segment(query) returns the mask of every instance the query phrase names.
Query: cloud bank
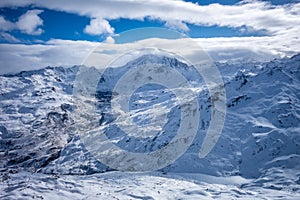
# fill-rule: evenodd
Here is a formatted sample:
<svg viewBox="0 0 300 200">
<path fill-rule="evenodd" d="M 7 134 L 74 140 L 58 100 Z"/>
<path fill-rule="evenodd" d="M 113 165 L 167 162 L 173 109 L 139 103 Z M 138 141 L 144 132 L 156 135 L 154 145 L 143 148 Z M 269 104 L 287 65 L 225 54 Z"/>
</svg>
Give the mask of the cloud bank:
<svg viewBox="0 0 300 200">
<path fill-rule="evenodd" d="M 20 72 L 19 71 L 31 69 L 36 69 L 48 66 L 69 66 L 83 64 L 85 60 L 97 46 L 102 45 L 103 47 L 103 54 L 106 54 L 108 60 L 112 60 L 116 56 L 112 57 L 108 54 L 110 46 L 113 44 L 113 39 L 109 36 L 106 43 L 102 43 L 85 41 L 78 41 L 53 39 L 43 44 L 34 44 L 30 45 L 22 44 L 0 44 L 0 70 L 0 74 Z M 267 37 L 245 37 L 241 38 L 237 37 L 231 38 L 199 38 L 193 39 L 212 59 L 214 62 L 224 62 L 228 61 L 235 62 L 265 61 L 286 56 L 291 56 L 299 51 L 299 41 L 287 41 L 283 38 L 265 36 Z M 151 47 L 156 44 L 150 39 L 149 42 L 145 42 L 135 48 L 139 47 L 140 48 Z M 89 65 L 92 66 L 97 65 L 97 67 L 105 66 L 106 62 L 104 61 L 99 62 Z M 191 54 L 194 49 L 190 49 Z"/>
<path fill-rule="evenodd" d="M 57 40 L 55 39 L 47 42 L 43 44 L 34 44 L 30 45 L 26 44 L 0 44 L 0 74 L 11 73 L 15 73 L 21 71 L 32 69 L 37 69 L 49 66 L 69 66 L 81 64 L 85 58 L 99 43 L 96 43 L 85 41 Z"/>
<path fill-rule="evenodd" d="M 269 2 L 255 1 L 243 1 L 239 4 L 231 5 L 212 4 L 203 6 L 189 2 L 169 0 L 162 1 L 160 0 L 141 0 L 137 1 L 127 0 L 104 0 L 100 1 L 96 0 L 92 0 L 83 2 L 79 0 L 68 1 L 58 0 L 47 1 L 31 0 L 25 0 L 21 1 L 15 0 L 1 0 L 0 7 L 16 7 L 33 6 L 71 13 L 74 13 L 83 16 L 91 17 L 91 23 L 86 27 L 92 34 L 97 33 L 91 28 L 95 25 L 100 27 L 109 32 L 114 29 L 104 20 L 121 19 L 119 18 L 144 20 L 143 19 L 147 18 L 164 21 L 172 27 L 176 24 L 186 29 L 183 24 L 185 23 L 197 25 L 214 26 L 223 26 L 235 28 L 247 27 L 247 30 L 264 31 L 270 34 L 284 34 L 299 31 L 300 19 L 300 3 L 273 6 Z"/>
<path fill-rule="evenodd" d="M 18 39 L 8 33 L 9 31 L 18 30 L 24 33 L 35 35 L 42 33 L 43 20 L 39 16 L 43 9 L 47 9 L 71 13 L 90 18 L 90 22 L 84 29 L 85 34 L 100 35 L 104 34 L 108 36 L 108 42 L 113 43 L 111 36 L 115 35 L 114 28 L 110 25 L 109 21 L 115 19 L 158 20 L 165 23 L 165 26 L 177 30 L 188 32 L 190 24 L 198 26 L 211 26 L 235 28 L 243 32 L 263 33 L 264 36 L 249 37 L 207 38 L 199 38 L 195 40 L 214 60 L 224 62 L 230 60 L 258 60 L 263 61 L 279 57 L 290 56 L 300 51 L 300 2 L 281 5 L 273 5 L 267 2 L 253 0 L 243 1 L 237 4 L 229 5 L 212 4 L 203 6 L 189 2 L 169 0 L 141 0 L 137 1 L 129 0 L 117 0 L 113 1 L 109 0 L 92 0 L 83 2 L 79 0 L 68 1 L 60 0 L 43 1 L 35 0 L 2 0 L 0 3 L 0 8 L 11 7 L 21 7 L 40 8 L 28 11 L 19 18 L 17 22 L 11 22 L 0 15 L 0 37 L 12 42 L 18 42 Z M 54 66 L 80 64 L 93 48 L 100 43 L 84 41 L 74 41 L 54 39 L 44 43 L 28 45 L 22 44 L 0 44 L 0 73 L 13 72 L 50 65 Z"/>
</svg>

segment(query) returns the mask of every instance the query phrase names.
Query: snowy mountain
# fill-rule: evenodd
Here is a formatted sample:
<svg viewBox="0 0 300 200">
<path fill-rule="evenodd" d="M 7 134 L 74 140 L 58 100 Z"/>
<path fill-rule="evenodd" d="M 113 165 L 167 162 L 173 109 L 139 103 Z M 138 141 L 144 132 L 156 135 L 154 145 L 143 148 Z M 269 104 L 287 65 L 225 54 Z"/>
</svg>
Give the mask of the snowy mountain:
<svg viewBox="0 0 300 200">
<path fill-rule="evenodd" d="M 131 135 L 120 132 L 114 125 L 116 118 L 111 114 L 110 103 L 112 96 L 110 92 L 118 79 L 129 69 L 145 64 L 169 66 L 179 71 L 195 87 L 200 107 L 200 120 L 197 134 L 187 152 L 173 163 L 157 172 L 141 173 L 117 172 L 95 159 L 82 142 L 78 133 L 76 106 L 73 97 L 74 82 L 79 71 L 84 69 L 90 74 L 101 74 L 94 68 L 87 68 L 83 66 L 75 66 L 70 68 L 48 67 L 44 69 L 0 76 L 0 137 L 1 198 L 8 199 L 18 196 L 26 198 L 32 197 L 49 199 L 59 189 L 64 198 L 96 198 L 113 197 L 124 199 L 198 198 L 209 199 L 217 197 L 222 198 L 277 199 L 281 198 L 294 199 L 300 198 L 300 90 L 300 55 L 289 58 L 264 63 L 216 64 L 224 79 L 227 98 L 227 111 L 225 123 L 221 136 L 213 150 L 205 158 L 199 159 L 198 154 L 209 125 L 211 110 L 210 96 L 204 82 L 194 68 L 174 58 L 164 56 L 144 55 L 120 67 L 106 69 L 98 83 L 96 96 L 97 102 L 95 110 L 99 113 L 98 125 L 104 128 L 107 136 L 116 145 L 128 151 L 142 153 L 154 151 L 167 145 L 177 132 L 180 108 L 176 103 L 176 96 L 164 87 L 151 83 L 138 89 L 131 98 L 129 108 L 132 112 L 131 119 L 145 128 L 151 128 L 150 134 L 140 139 L 133 130 Z M 163 129 L 152 124 L 153 117 L 162 123 Z M 168 111 L 167 116 L 157 110 L 151 108 L 163 108 Z M 99 188 L 95 182 L 107 183 Z M 40 172 L 32 174 L 28 172 Z"/>
</svg>

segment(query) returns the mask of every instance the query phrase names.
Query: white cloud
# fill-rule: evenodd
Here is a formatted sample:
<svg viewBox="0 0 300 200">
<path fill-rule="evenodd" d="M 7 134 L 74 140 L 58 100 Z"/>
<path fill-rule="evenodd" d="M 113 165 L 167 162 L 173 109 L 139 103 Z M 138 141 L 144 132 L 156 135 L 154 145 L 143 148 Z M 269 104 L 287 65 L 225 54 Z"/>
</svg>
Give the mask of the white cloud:
<svg viewBox="0 0 300 200">
<path fill-rule="evenodd" d="M 19 17 L 17 22 L 12 22 L 7 20 L 2 16 L 0 16 L 0 24 L 1 38 L 6 39 L 8 40 L 6 41 L 12 41 L 16 42 L 16 40 L 9 34 L 4 32 L 15 30 L 19 30 L 24 33 L 31 35 L 38 35 L 42 33 L 44 31 L 39 26 L 43 25 L 43 21 L 38 15 L 44 11 L 40 10 L 29 10 L 24 14 Z"/>
<path fill-rule="evenodd" d="M 16 72 L 23 70 L 36 69 L 48 66 L 70 66 L 84 63 L 92 66 L 103 67 L 118 56 L 118 51 L 124 52 L 129 51 L 132 49 L 158 46 L 164 48 L 159 40 L 151 39 L 125 46 L 119 44 L 109 43 L 100 43 L 84 41 L 58 40 L 51 40 L 43 44 L 34 44 L 30 45 L 20 44 L 0 44 L 0 74 Z M 213 60 L 221 62 L 226 61 L 253 60 L 262 61 L 266 61 L 274 58 L 278 58 L 295 54 L 300 50 L 300 44 L 297 39 L 286 41 L 286 38 L 280 36 L 274 37 L 266 36 L 264 37 L 245 37 L 241 38 L 237 37 L 231 38 L 202 38 L 194 39 L 195 43 L 200 45 L 196 48 L 201 48 L 210 55 Z M 101 59 L 90 63 L 85 62 L 86 59 L 99 44 L 103 48 Z M 196 50 L 191 47 L 187 47 L 187 53 L 193 54 Z M 166 47 L 169 48 L 172 43 L 171 41 Z"/>
<path fill-rule="evenodd" d="M 47 1 L 31 0 L 20 1 L 14 0 L 4 0 L 0 2 L 0 7 L 13 6 L 33 5 L 50 9 L 67 12 L 98 19 L 106 19 L 106 20 L 123 18 L 132 19 L 143 19 L 147 17 L 167 22 L 167 24 L 171 24 L 175 22 L 183 22 L 196 25 L 216 26 L 224 26 L 238 28 L 244 26 L 250 27 L 254 30 L 266 30 L 270 35 L 281 34 L 282 29 L 290 29 L 297 26 L 299 33 L 300 19 L 300 3 L 274 6 L 266 2 L 254 1 L 245 1 L 239 4 L 231 5 L 212 4 L 203 6 L 188 2 L 167 0 L 163 1 L 159 0 L 141 0 L 137 1 L 129 0 L 118 0 L 114 1 L 106 0 L 99 1 L 93 0 L 83 3 L 79 0 L 68 1 L 58 0 Z M 96 29 L 91 28 L 91 32 Z"/>
<path fill-rule="evenodd" d="M 173 29 L 182 31 L 186 32 L 190 30 L 189 29 L 187 25 L 181 21 L 175 21 L 169 20 L 171 21 L 167 21 L 165 24 L 166 27 Z"/>
<path fill-rule="evenodd" d="M 165 0 L 141 0 L 137 1 L 129 0 L 114 0 L 116 1 L 104 0 L 100 1 L 96 0 L 85 1 L 84 3 L 80 0 L 67 1 L 61 0 L 44 1 L 36 0 L 1 0 L 0 7 L 23 6 L 33 6 L 71 13 L 92 18 L 90 24 L 85 27 L 85 32 L 89 34 L 113 34 L 114 30 L 109 24 L 109 20 L 122 18 L 142 20 L 146 18 L 153 20 L 159 20 L 165 22 L 166 26 L 187 31 L 188 27 L 187 24 L 211 26 L 223 26 L 237 28 L 243 31 L 251 32 L 262 31 L 269 34 L 268 36 L 258 37 L 205 38 L 195 39 L 200 45 L 215 61 L 240 60 L 250 59 L 267 60 L 277 57 L 289 56 L 300 51 L 300 3 L 273 6 L 269 3 L 252 0 L 233 5 L 224 5 L 214 4 L 203 6 L 189 2 Z M 10 44 L 0 44 L 0 73 L 18 71 L 27 69 L 43 67 L 51 64 L 51 66 L 81 64 L 84 59 L 89 53 L 98 43 L 94 43 L 83 41 L 51 40 L 44 44 L 34 45 Z M 22 31 L 29 33 L 39 33 L 42 22 L 33 16 L 35 22 L 30 25 L 22 27 Z M 6 20 L 0 16 L 0 30 L 7 31 L 17 29 L 17 23 L 13 23 Z M 30 15 L 38 17 L 39 13 L 36 11 Z M 109 38 L 105 44 L 109 46 L 109 41 L 114 41 Z"/>
<path fill-rule="evenodd" d="M 16 38 L 12 35 L 8 33 L 4 32 L 1 33 L 0 31 L 0 41 L 6 41 L 14 43 L 20 42 L 20 40 Z"/>
<path fill-rule="evenodd" d="M 37 69 L 42 68 L 48 66 L 70 66 L 82 63 L 87 55 L 99 44 L 96 43 L 85 41 L 54 40 L 50 40 L 44 44 L 34 44 L 30 45 L 22 44 L 0 44 L 0 74 L 7 73 L 13 73 L 25 70 Z"/>
<path fill-rule="evenodd" d="M 5 20 L 6 19 L 2 16 L 0 16 L 0 31 L 9 31 L 15 28 L 15 24 L 9 21 Z"/>
<path fill-rule="evenodd" d="M 43 25 L 43 21 L 38 15 L 44 11 L 41 10 L 28 10 L 24 15 L 20 16 L 18 21 L 16 23 L 17 28 L 23 32 L 30 35 L 38 35 L 42 33 L 43 31 L 39 26 Z"/>
<path fill-rule="evenodd" d="M 223 62 L 232 61 L 230 62 L 245 61 L 268 61 L 275 58 L 279 58 L 296 54 L 299 48 L 299 43 L 289 42 L 285 41 L 285 38 L 273 37 L 266 36 L 264 37 L 248 37 L 214 38 L 201 38 L 195 39 L 198 43 L 211 57 L 214 61 Z"/>
<path fill-rule="evenodd" d="M 111 43 L 109 44 L 115 43 L 115 41 L 113 37 L 109 36 L 105 39 L 106 40 L 103 42 L 107 43 Z"/>
<path fill-rule="evenodd" d="M 119 44 L 112 44 L 102 43 L 95 54 L 95 56 L 87 62 L 85 64 L 89 66 L 95 66 L 102 68 L 125 52 L 130 52 L 134 49 L 137 49 L 151 47 L 155 47 L 163 49 L 172 49 L 176 51 L 174 53 L 184 57 L 188 55 L 189 58 L 193 57 L 199 57 L 198 53 L 201 49 L 207 53 L 211 57 L 213 61 L 220 62 L 230 61 L 233 62 L 240 62 L 259 61 L 263 62 L 271 60 L 275 58 L 281 58 L 287 56 L 291 56 L 299 52 L 300 44 L 295 40 L 287 42 L 285 38 L 280 36 L 276 37 L 264 36 L 266 37 L 242 37 L 220 38 L 199 38 L 195 39 L 187 38 L 182 38 L 180 42 L 171 40 L 167 41 L 154 38 L 126 44 L 127 45 Z M 181 55 L 183 47 L 186 55 Z M 177 48 L 180 52 L 176 52 Z M 192 39 L 192 42 L 187 41 Z M 189 44 L 195 44 L 192 46 Z M 182 45 L 177 45 L 181 43 Z"/>
<path fill-rule="evenodd" d="M 91 19 L 90 24 L 85 27 L 84 32 L 93 35 L 109 34 L 113 34 L 114 30 L 114 28 L 112 28 L 107 20 L 103 19 Z"/>
</svg>

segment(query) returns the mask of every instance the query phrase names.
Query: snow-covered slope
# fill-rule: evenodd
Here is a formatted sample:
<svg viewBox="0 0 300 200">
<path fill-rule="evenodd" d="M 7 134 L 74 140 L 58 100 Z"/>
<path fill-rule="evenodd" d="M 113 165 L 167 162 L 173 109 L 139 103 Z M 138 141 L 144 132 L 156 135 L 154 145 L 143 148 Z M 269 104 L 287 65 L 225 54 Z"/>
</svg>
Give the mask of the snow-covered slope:
<svg viewBox="0 0 300 200">
<path fill-rule="evenodd" d="M 135 92 L 130 101 L 130 109 L 134 111 L 133 119 L 142 125 L 152 127 L 150 118 L 154 116 L 159 118 L 161 114 L 146 111 L 156 105 L 166 108 L 169 112 L 164 128 L 165 132 L 154 131 L 157 135 L 150 135 L 142 140 L 136 139 L 134 134 L 128 136 L 113 129 L 113 117 L 110 112 L 109 105 L 111 94 L 107 93 L 123 73 L 133 67 L 147 63 L 170 66 L 181 72 L 195 86 L 199 88 L 197 92 L 200 109 L 200 121 L 197 135 L 187 152 L 175 162 L 162 170 L 153 178 L 153 174 L 134 175 L 133 182 L 126 180 L 133 176 L 132 174 L 113 174 L 127 181 L 119 183 L 117 178 L 108 178 L 113 186 L 125 191 L 132 187 L 138 186 L 148 188 L 140 194 L 126 197 L 127 198 L 142 198 L 144 192 L 144 199 L 160 198 L 151 192 L 151 187 L 161 182 L 173 184 L 184 184 L 188 177 L 187 173 L 207 174 L 211 178 L 197 178 L 191 181 L 197 189 L 190 190 L 184 187 L 174 186 L 174 190 L 182 190 L 180 197 L 208 198 L 222 197 L 222 191 L 229 191 L 227 197 L 262 198 L 262 190 L 272 199 L 282 196 L 298 199 L 300 191 L 300 103 L 300 54 L 289 59 L 275 60 L 268 63 L 217 64 L 224 79 L 227 98 L 227 113 L 223 132 L 217 144 L 207 157 L 200 159 L 198 153 L 209 125 L 211 106 L 208 91 L 203 81 L 192 68 L 174 58 L 146 55 L 128 63 L 120 68 L 108 68 L 98 86 L 97 95 L 99 102 L 97 109 L 101 111 L 100 125 L 109 128 L 108 136 L 117 145 L 129 151 L 138 152 L 149 152 L 167 145 L 174 135 L 178 127 L 179 109 L 175 102 L 174 95 L 158 85 L 146 85 Z M 66 176 L 74 174 L 85 175 L 80 182 L 98 181 L 97 176 L 105 182 L 107 175 L 85 176 L 91 174 L 113 170 L 95 159 L 84 146 L 77 134 L 72 96 L 73 86 L 76 74 L 81 66 L 75 66 L 70 68 L 54 68 L 50 67 L 36 71 L 22 72 L 18 74 L 0 76 L 0 103 L 1 107 L 0 122 L 0 163 L 2 178 L 3 197 L 9 198 L 13 195 L 26 194 L 21 192 L 29 185 L 36 188 L 39 181 L 47 185 L 39 190 L 27 190 L 28 194 L 43 194 L 41 191 L 55 188 L 55 184 L 45 180 L 49 176 L 54 177 L 58 184 L 66 186 L 64 180 L 73 184 L 71 188 L 77 188 L 78 195 L 74 198 L 82 198 L 89 193 L 89 186 L 85 187 L 76 184 L 78 178 Z M 210 181 L 214 176 L 223 177 L 242 177 L 249 180 L 240 181 L 237 185 Z M 50 175 L 35 175 L 31 179 L 27 173 L 12 174 L 23 170 L 33 172 L 42 172 Z M 19 184 L 25 179 L 30 182 L 26 185 Z M 113 193 L 110 187 L 105 187 L 104 191 Z M 69 188 L 64 195 L 73 195 Z M 178 173 L 185 177 L 183 182 Z M 121 192 L 120 198 L 128 193 Z M 16 185 L 16 190 L 12 189 L 12 185 Z M 92 68 L 93 73 L 100 73 Z M 277 193 L 272 196 L 275 189 Z"/>
<path fill-rule="evenodd" d="M 56 159 L 59 155 L 60 150 L 67 142 L 71 137 L 73 131 L 68 128 L 72 121 L 67 115 L 71 108 L 72 83 L 75 78 L 77 67 L 67 69 L 63 68 L 53 68 L 49 67 L 36 71 L 22 72 L 15 75 L 7 75 L 1 76 L 0 87 L 1 93 L 0 98 L 1 110 L 0 121 L 1 138 L 0 142 L 1 160 L 0 162 L 1 168 L 12 167 L 23 167 L 29 170 L 34 170 L 46 166 L 52 160 Z"/>
</svg>

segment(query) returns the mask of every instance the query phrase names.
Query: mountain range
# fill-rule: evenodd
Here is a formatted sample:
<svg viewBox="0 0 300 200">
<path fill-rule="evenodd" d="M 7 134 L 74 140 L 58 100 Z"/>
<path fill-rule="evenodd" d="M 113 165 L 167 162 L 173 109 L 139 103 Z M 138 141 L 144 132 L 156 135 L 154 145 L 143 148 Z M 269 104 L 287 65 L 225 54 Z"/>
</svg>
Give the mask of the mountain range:
<svg viewBox="0 0 300 200">
<path fill-rule="evenodd" d="M 290 58 L 276 59 L 266 63 L 215 63 L 223 78 L 226 94 L 226 116 L 222 133 L 213 150 L 204 158 L 199 158 L 198 153 L 209 126 L 211 113 L 211 98 L 205 82 L 192 66 L 170 57 L 154 55 L 144 55 L 117 68 L 108 68 L 103 71 L 83 66 L 63 67 L 47 67 L 39 70 L 25 71 L 15 74 L 5 74 L 0 76 L 0 171 L 2 176 L 0 197 L 8 199 L 16 195 L 22 198 L 26 194 L 37 197 L 42 197 L 44 193 L 50 195 L 56 184 L 64 185 L 64 181 L 72 182 L 71 188 L 76 188 L 77 199 L 87 197 L 89 186 L 76 186 L 77 180 L 87 185 L 96 178 L 109 182 L 101 194 L 107 197 L 112 188 L 123 187 L 119 197 L 147 199 L 159 198 L 157 193 L 153 194 L 151 187 L 159 181 L 174 185 L 187 181 L 194 184 L 191 191 L 183 194 L 182 198 L 196 198 L 232 197 L 241 198 L 278 199 L 282 197 L 289 199 L 300 199 L 300 53 Z M 78 125 L 78 112 L 74 98 L 77 74 L 82 71 L 102 77 L 97 84 L 95 110 L 100 118 L 96 120 L 96 125 L 103 128 L 107 136 L 116 146 L 131 152 L 146 153 L 165 147 L 175 135 L 180 121 L 180 107 L 176 102 L 176 96 L 165 87 L 155 84 L 148 84 L 136 90 L 129 100 L 130 117 L 121 121 L 132 120 L 151 134 L 141 137 L 136 134 L 140 131 L 132 131 L 126 134 L 116 127 L 116 118 L 111 111 L 112 90 L 118 80 L 126 72 L 135 67 L 144 64 L 167 66 L 177 70 L 196 88 L 195 92 L 200 108 L 199 129 L 192 143 L 186 152 L 175 162 L 155 172 L 134 173 L 130 172 L 118 172 L 102 163 L 94 157 L 81 140 Z M 130 176 L 138 187 L 148 188 L 138 195 L 129 193 Z M 29 185 L 36 188 L 41 182 L 46 185 L 39 190 L 25 189 Z M 64 194 L 66 199 L 72 197 L 72 190 L 66 189 Z M 159 119 L 163 128 L 155 126 L 152 119 Z M 122 181 L 118 187 L 117 181 L 121 176 Z M 174 186 L 166 187 L 162 194 Z M 168 113 L 161 112 L 161 108 L 167 109 Z M 221 197 L 222 190 L 230 192 L 225 194 Z M 96 198 L 98 192 L 91 198 Z M 26 184 L 20 184 L 26 180 Z"/>
</svg>

